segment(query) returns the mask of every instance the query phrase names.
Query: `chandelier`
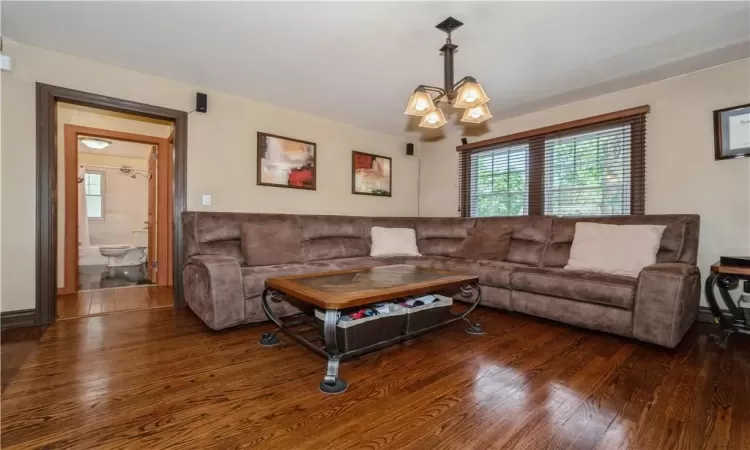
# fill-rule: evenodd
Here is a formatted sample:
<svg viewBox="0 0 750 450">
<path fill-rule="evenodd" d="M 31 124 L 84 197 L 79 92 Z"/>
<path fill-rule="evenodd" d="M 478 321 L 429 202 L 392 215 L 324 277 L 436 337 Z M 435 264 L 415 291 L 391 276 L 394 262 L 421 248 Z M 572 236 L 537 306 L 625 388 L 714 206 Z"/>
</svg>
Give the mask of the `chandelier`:
<svg viewBox="0 0 750 450">
<path fill-rule="evenodd" d="M 451 40 L 451 32 L 464 24 L 453 17 L 449 17 L 435 27 L 447 34 L 446 44 L 440 49 L 444 59 L 444 88 L 422 85 L 417 87 L 408 102 L 405 114 L 422 117 L 419 127 L 428 128 L 438 128 L 446 123 L 445 116 L 440 108 L 441 104 L 449 104 L 456 108 L 465 109 L 460 122 L 476 124 L 483 122 L 492 117 L 487 105 L 489 99 L 482 87 L 473 77 L 467 76 L 454 83 L 454 74 L 453 57 L 458 46 L 453 44 Z M 430 93 L 437 94 L 434 98 Z"/>
</svg>

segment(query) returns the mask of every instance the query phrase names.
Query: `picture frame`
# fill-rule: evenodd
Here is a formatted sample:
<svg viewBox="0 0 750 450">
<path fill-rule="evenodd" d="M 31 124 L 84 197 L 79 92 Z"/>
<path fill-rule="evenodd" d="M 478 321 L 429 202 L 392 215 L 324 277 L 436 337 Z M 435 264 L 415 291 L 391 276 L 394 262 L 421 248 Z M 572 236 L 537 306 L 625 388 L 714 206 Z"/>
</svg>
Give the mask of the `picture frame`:
<svg viewBox="0 0 750 450">
<path fill-rule="evenodd" d="M 392 158 L 375 154 L 357 151 L 352 151 L 352 194 L 376 196 L 381 197 L 392 197 Z"/>
<path fill-rule="evenodd" d="M 257 132 L 257 176 L 256 185 L 308 190 L 316 190 L 317 180 L 317 147 L 315 143 L 298 139 L 261 132 Z"/>
<path fill-rule="evenodd" d="M 736 106 L 713 111 L 715 150 L 715 160 L 720 160 L 740 158 L 750 156 L 750 104 Z"/>
</svg>

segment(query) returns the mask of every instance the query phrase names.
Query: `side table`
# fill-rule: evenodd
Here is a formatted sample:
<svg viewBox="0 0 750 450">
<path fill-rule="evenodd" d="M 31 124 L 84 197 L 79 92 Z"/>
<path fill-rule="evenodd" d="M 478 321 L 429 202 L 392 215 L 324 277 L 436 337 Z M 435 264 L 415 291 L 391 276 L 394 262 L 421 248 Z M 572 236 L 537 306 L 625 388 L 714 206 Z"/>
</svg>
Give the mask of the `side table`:
<svg viewBox="0 0 750 450">
<path fill-rule="evenodd" d="M 745 322 L 743 312 L 737 305 L 732 298 L 729 292 L 731 290 L 737 289 L 741 280 L 746 283 L 750 283 L 750 267 L 726 265 L 718 262 L 711 266 L 711 272 L 706 281 L 705 286 L 705 295 L 710 308 L 716 322 L 721 328 L 724 335 L 723 340 L 726 340 L 732 333 L 737 332 L 746 334 L 750 334 L 750 328 Z M 728 310 L 729 314 L 724 313 L 718 303 L 715 294 L 717 288 L 722 299 Z"/>
</svg>

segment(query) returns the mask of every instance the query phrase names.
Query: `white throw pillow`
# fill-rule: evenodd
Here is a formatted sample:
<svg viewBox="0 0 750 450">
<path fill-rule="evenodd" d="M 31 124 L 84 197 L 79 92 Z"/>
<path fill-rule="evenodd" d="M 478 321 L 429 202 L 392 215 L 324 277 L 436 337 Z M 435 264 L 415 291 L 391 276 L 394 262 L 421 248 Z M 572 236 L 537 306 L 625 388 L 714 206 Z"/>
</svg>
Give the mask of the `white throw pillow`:
<svg viewBox="0 0 750 450">
<path fill-rule="evenodd" d="M 372 243 L 370 256 L 375 257 L 414 256 L 421 256 L 418 250 L 415 230 L 410 228 L 394 228 L 372 227 L 371 231 Z"/>
<path fill-rule="evenodd" d="M 580 222 L 575 225 L 575 233 L 568 262 L 564 269 L 600 272 L 633 277 L 637 277 L 643 268 L 655 263 L 663 232 L 666 227 L 661 225 L 611 225 L 592 223 Z"/>
</svg>

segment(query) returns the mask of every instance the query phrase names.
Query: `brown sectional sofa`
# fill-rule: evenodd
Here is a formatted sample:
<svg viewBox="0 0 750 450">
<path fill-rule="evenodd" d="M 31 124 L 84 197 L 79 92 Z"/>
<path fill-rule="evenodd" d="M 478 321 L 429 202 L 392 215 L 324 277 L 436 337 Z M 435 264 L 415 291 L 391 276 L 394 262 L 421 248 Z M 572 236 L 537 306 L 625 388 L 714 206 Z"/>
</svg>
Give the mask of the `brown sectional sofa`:
<svg viewBox="0 0 750 450">
<path fill-rule="evenodd" d="M 477 275 L 482 289 L 482 305 L 525 313 L 591 329 L 604 331 L 672 348 L 676 346 L 695 320 L 700 299 L 700 274 L 696 265 L 700 217 L 693 215 L 659 215 L 577 218 L 535 217 L 499 218 L 390 218 L 199 212 L 183 213 L 186 259 L 183 271 L 186 304 L 210 327 L 215 330 L 267 320 L 259 302 L 266 278 L 321 271 L 404 263 Z M 576 224 L 580 221 L 615 224 L 660 224 L 666 226 L 657 256 L 657 263 L 644 269 L 637 278 L 565 270 Z M 504 233 L 511 226 L 513 230 L 509 254 L 503 261 L 487 261 L 455 258 L 453 254 L 475 226 Z M 404 258 L 370 258 L 370 231 L 373 226 L 414 228 L 422 257 Z M 260 246 L 245 248 L 246 253 L 267 260 L 286 261 L 278 264 L 247 265 L 243 257 L 241 235 L 243 223 L 273 224 L 279 237 Z M 272 308 L 282 317 L 300 312 L 295 306 L 285 301 L 272 302 Z"/>
</svg>

